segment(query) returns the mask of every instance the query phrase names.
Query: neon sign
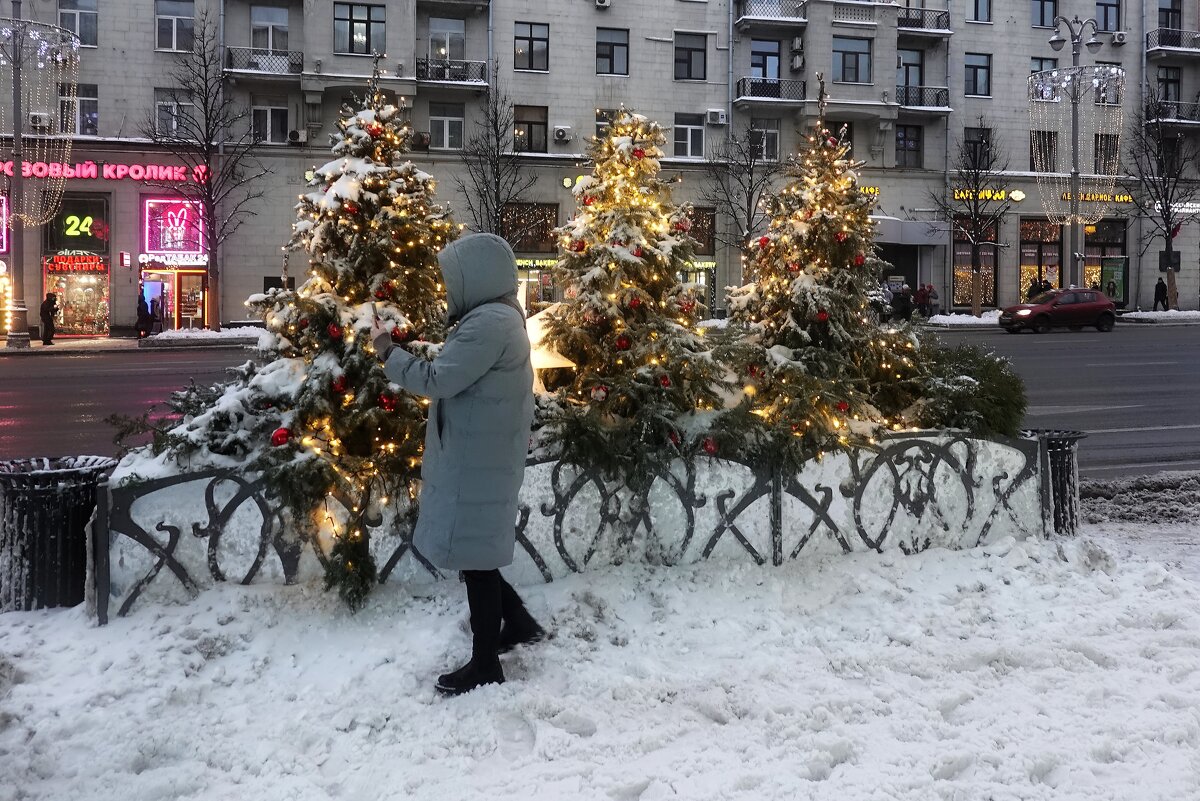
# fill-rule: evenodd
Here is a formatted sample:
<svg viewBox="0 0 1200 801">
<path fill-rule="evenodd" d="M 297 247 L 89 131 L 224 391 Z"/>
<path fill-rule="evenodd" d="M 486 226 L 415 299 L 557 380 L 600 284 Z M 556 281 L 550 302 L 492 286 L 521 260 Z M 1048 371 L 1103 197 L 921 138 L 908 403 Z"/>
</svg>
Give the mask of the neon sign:
<svg viewBox="0 0 1200 801">
<path fill-rule="evenodd" d="M 143 200 L 144 215 L 143 244 L 143 255 L 155 257 L 162 256 L 180 258 L 189 257 L 189 263 L 206 262 L 204 222 L 199 205 L 192 201 L 152 198 Z"/>
<path fill-rule="evenodd" d="M 62 253 L 45 256 L 43 263 L 46 273 L 108 273 L 108 259 L 102 255 L 83 252 Z"/>
<path fill-rule="evenodd" d="M 22 161 L 21 171 L 22 177 L 43 179 L 116 180 L 154 181 L 166 183 L 204 183 L 207 178 L 207 167 L 202 164 L 191 167 L 172 165 L 110 163 L 98 164 L 92 161 L 74 164 L 38 161 L 34 162 Z M 10 160 L 0 160 L 0 173 L 13 178 L 16 170 L 14 162 Z"/>
<path fill-rule="evenodd" d="M 9 213 L 8 200 L 7 196 L 0 196 L 0 253 L 8 253 L 8 237 L 7 233 L 9 218 Z"/>
</svg>

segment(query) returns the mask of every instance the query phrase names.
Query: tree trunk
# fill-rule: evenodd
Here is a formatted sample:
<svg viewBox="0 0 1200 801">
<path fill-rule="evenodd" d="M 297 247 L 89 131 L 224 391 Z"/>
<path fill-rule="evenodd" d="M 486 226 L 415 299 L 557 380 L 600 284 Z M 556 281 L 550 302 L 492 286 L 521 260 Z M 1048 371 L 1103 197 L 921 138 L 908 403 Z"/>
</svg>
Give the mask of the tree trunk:
<svg viewBox="0 0 1200 801">
<path fill-rule="evenodd" d="M 221 331 L 220 288 L 220 273 L 216 253 L 214 251 L 209 253 L 209 262 L 207 274 L 208 282 L 208 287 L 205 293 L 205 318 L 211 331 Z"/>
<path fill-rule="evenodd" d="M 979 247 L 977 243 L 972 243 L 971 252 L 972 278 L 971 276 L 971 298 L 972 316 L 981 318 L 982 310 L 981 287 L 981 256 Z"/>
<path fill-rule="evenodd" d="M 1168 256 L 1168 268 L 1166 274 L 1168 308 L 1174 310 L 1179 310 L 1178 300 L 1179 296 L 1175 270 L 1171 266 L 1171 260 Z M 1169 235 L 1166 242 L 1165 252 L 1169 254 L 1173 252 L 1173 235 Z"/>
</svg>

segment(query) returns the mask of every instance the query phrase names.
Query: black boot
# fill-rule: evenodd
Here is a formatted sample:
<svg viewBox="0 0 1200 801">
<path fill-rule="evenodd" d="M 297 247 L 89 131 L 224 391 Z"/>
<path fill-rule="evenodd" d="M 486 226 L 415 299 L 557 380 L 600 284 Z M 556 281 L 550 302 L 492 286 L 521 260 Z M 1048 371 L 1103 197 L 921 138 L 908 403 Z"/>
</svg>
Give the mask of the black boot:
<svg viewBox="0 0 1200 801">
<path fill-rule="evenodd" d="M 507 653 L 517 646 L 539 642 L 547 637 L 546 632 L 530 615 L 520 597 L 510 585 L 501 576 L 500 581 L 501 604 L 503 623 L 499 636 L 498 653 Z"/>
<path fill-rule="evenodd" d="M 498 570 L 481 571 L 462 571 L 466 586 L 473 640 L 471 660 L 458 670 L 440 676 L 435 686 L 439 692 L 449 695 L 463 694 L 485 684 L 504 683 L 504 675 L 496 654 L 499 646 L 502 601 L 501 596 L 501 578 Z"/>
</svg>

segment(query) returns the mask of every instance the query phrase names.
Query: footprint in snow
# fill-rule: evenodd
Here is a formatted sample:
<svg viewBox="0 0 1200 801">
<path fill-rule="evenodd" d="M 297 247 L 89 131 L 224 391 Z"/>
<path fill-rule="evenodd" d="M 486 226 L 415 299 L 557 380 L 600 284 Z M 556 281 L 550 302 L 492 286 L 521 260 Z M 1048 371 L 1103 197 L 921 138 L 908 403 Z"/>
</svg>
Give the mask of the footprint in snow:
<svg viewBox="0 0 1200 801">
<path fill-rule="evenodd" d="M 514 712 L 501 712 L 496 714 L 493 724 L 497 739 L 497 745 L 502 755 L 508 758 L 513 758 L 529 754 L 533 751 L 536 740 L 536 732 L 531 722 L 521 714 Z"/>
<path fill-rule="evenodd" d="M 563 710 L 547 720 L 552 725 L 561 730 L 580 737 L 591 737 L 597 732 L 597 725 L 595 721 L 582 714 L 568 710 Z"/>
</svg>

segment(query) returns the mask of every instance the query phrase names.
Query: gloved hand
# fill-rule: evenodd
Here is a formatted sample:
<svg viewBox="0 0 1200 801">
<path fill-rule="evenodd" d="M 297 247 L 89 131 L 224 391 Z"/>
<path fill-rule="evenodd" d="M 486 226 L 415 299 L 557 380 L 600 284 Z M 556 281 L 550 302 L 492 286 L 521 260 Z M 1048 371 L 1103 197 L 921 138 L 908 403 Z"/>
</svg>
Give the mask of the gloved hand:
<svg viewBox="0 0 1200 801">
<path fill-rule="evenodd" d="M 392 338 L 391 332 L 377 319 L 374 323 L 369 335 L 378 358 L 382 361 L 386 361 L 394 345 Z"/>
</svg>

